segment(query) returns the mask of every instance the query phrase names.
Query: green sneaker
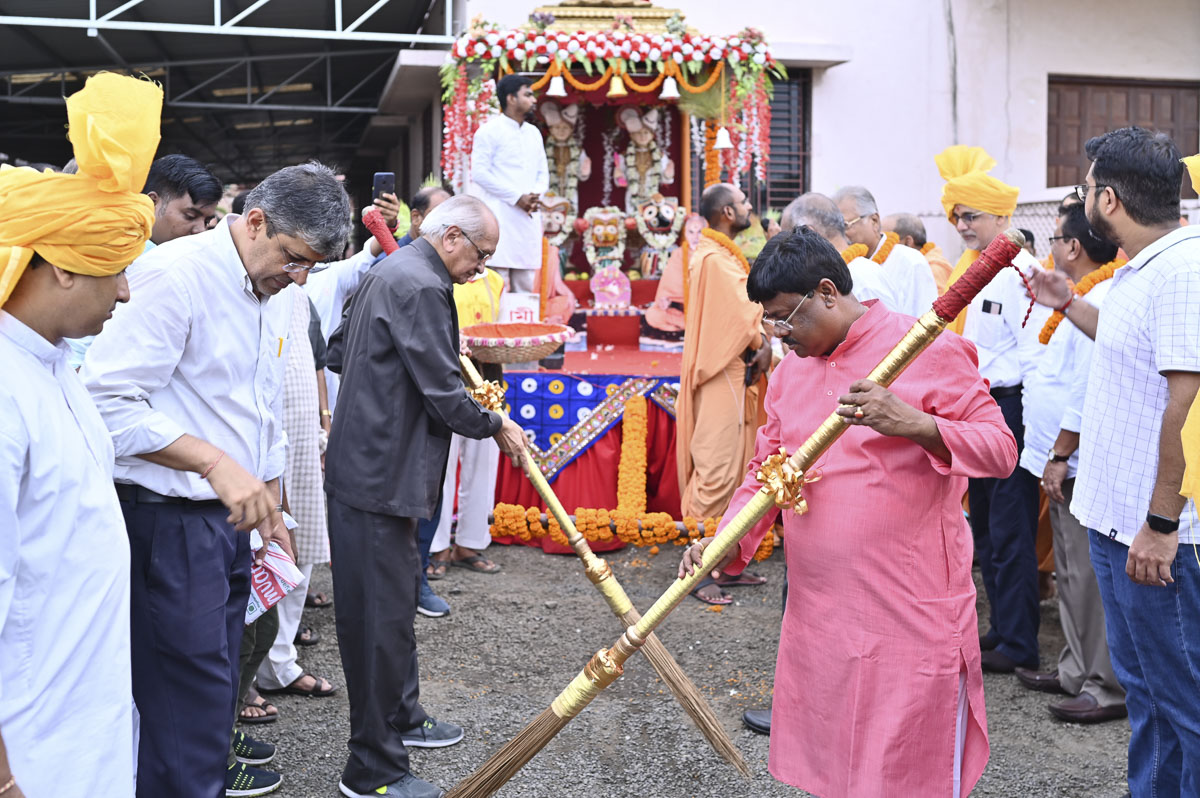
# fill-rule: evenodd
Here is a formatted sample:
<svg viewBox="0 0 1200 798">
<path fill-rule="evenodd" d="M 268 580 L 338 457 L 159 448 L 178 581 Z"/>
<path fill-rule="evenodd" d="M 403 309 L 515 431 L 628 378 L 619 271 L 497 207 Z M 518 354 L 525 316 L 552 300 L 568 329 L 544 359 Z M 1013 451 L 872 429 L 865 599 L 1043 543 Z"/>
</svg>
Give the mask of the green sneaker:
<svg viewBox="0 0 1200 798">
<path fill-rule="evenodd" d="M 276 747 L 272 744 L 258 741 L 239 731 L 234 735 L 232 746 L 234 755 L 238 762 L 251 765 L 260 765 L 271 761 L 276 752 Z"/>
<path fill-rule="evenodd" d="M 441 798 L 445 793 L 438 787 L 414 776 L 409 772 L 396 781 L 378 788 L 366 793 L 360 793 L 351 789 L 343 782 L 339 781 L 339 791 L 348 798 L 374 798 L 374 796 L 388 796 L 388 798 Z"/>
<path fill-rule="evenodd" d="M 428 718 L 421 725 L 401 733 L 401 738 L 406 747 L 431 748 L 437 748 L 446 747 L 457 743 L 463 739 L 464 731 L 462 727 L 450 723 Z"/>
<path fill-rule="evenodd" d="M 282 781 L 280 775 L 249 766 L 244 763 L 235 763 L 227 769 L 225 795 L 229 798 L 234 798 L 265 795 L 278 789 Z"/>
</svg>

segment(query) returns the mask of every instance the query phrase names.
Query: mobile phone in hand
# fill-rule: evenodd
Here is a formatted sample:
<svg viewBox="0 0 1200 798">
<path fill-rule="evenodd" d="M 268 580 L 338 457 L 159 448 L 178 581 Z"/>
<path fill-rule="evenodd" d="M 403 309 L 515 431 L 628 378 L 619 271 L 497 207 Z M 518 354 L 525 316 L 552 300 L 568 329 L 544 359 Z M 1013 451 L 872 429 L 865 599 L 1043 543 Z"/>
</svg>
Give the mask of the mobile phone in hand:
<svg viewBox="0 0 1200 798">
<path fill-rule="evenodd" d="M 395 174 L 392 172 L 374 172 L 372 200 L 376 200 L 380 198 L 382 194 L 395 194 Z"/>
</svg>

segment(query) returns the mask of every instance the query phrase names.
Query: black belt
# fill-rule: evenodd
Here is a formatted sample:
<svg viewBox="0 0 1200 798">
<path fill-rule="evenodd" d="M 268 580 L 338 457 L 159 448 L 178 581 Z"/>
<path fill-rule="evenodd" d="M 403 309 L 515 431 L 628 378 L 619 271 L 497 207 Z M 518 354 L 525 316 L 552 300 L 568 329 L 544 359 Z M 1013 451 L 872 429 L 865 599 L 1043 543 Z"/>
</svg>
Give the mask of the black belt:
<svg viewBox="0 0 1200 798">
<path fill-rule="evenodd" d="M 1008 386 L 993 388 L 990 391 L 991 396 L 996 399 L 1005 398 L 1020 395 L 1022 391 L 1022 385 L 1017 385 L 1015 386 Z"/>
<path fill-rule="evenodd" d="M 216 499 L 206 500 L 195 500 L 179 497 L 163 495 L 139 485 L 120 483 L 114 483 L 119 500 L 123 502 L 146 504 L 162 504 L 177 505 L 198 508 L 223 507 L 222 501 Z"/>
</svg>

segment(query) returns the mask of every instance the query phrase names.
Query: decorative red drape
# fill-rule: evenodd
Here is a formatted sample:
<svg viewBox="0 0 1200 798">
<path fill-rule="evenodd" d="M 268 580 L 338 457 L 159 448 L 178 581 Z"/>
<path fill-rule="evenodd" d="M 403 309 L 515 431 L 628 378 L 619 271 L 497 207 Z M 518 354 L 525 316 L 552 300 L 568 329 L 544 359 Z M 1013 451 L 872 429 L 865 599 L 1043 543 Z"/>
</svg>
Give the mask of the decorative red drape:
<svg viewBox="0 0 1200 798">
<path fill-rule="evenodd" d="M 567 512 L 572 514 L 577 507 L 616 509 L 618 472 L 622 438 L 622 426 L 619 422 L 563 470 L 551 484 Z M 678 519 L 680 515 L 680 496 L 675 463 L 675 422 L 672 416 L 650 400 L 647 415 L 647 512 L 667 512 Z M 496 485 L 495 502 L 541 507 L 545 511 L 545 505 L 521 470 L 513 467 L 507 459 L 502 459 Z M 555 543 L 548 536 L 528 541 L 512 538 L 496 538 L 497 543 L 521 543 L 542 548 L 546 553 L 572 554 L 571 548 Z M 589 543 L 594 550 L 600 552 L 617 550 L 625 545 L 615 538 L 610 541 Z"/>
</svg>

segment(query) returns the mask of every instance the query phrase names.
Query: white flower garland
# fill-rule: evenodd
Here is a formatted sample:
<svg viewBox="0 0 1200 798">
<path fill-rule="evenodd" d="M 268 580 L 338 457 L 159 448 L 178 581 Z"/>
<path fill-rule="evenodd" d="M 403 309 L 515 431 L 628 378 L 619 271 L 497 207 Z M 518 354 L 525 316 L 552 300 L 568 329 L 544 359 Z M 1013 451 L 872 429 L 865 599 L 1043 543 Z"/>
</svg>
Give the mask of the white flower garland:
<svg viewBox="0 0 1200 798">
<path fill-rule="evenodd" d="M 644 149 L 637 146 L 634 142 L 630 141 L 625 150 L 625 173 L 627 182 L 626 193 L 626 210 L 631 213 L 636 210 L 638 203 L 649 199 L 651 195 L 658 192 L 661 185 L 663 173 L 663 158 L 657 142 L 652 140 Z M 650 165 L 646 170 L 644 187 L 642 183 L 642 179 L 636 167 L 636 156 L 639 151 L 650 153 Z"/>
<path fill-rule="evenodd" d="M 579 174 L 582 150 L 579 140 L 573 136 L 568 143 L 569 158 L 566 169 L 566 186 L 557 185 L 557 169 L 555 165 L 555 142 L 548 137 L 545 145 L 547 162 L 550 166 L 550 190 L 558 196 L 566 198 L 570 205 L 561 230 L 548 238 L 552 246 L 561 246 L 571 234 L 574 222 L 578 214 L 578 192 Z"/>
<path fill-rule="evenodd" d="M 684 208 L 677 207 L 675 216 L 670 231 L 666 232 L 657 232 L 649 230 L 639 207 L 635 213 L 637 229 L 649 248 L 664 254 L 676 243 L 685 218 Z"/>
<path fill-rule="evenodd" d="M 602 173 L 603 181 L 601 205 L 610 207 L 613 181 L 613 175 L 615 155 L 615 138 L 618 130 L 614 129 L 605 132 L 602 137 L 604 157 L 603 171 Z"/>
</svg>

